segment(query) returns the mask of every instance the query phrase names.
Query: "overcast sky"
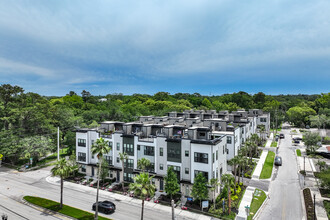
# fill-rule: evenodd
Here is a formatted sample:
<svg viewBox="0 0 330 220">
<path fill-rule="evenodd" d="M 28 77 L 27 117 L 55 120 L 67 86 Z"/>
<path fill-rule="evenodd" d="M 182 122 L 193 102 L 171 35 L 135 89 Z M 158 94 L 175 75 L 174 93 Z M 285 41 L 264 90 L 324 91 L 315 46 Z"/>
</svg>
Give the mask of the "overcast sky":
<svg viewBox="0 0 330 220">
<path fill-rule="evenodd" d="M 64 95 L 71 90 L 79 93 L 84 89 L 90 91 L 93 95 L 115 93 L 131 94 L 136 93 L 145 93 L 152 94 L 159 91 L 199 93 L 207 95 L 215 95 L 243 91 L 254 93 L 262 91 L 267 94 L 310 93 L 330 92 L 330 0 L 278 0 L 232 1 L 228 0 L 202 1 L 189 0 L 185 1 L 116 1 L 50 0 L 16 1 L 0 0 L 0 84 L 7 83 L 21 86 L 27 91 L 35 92 L 45 95 Z"/>
</svg>

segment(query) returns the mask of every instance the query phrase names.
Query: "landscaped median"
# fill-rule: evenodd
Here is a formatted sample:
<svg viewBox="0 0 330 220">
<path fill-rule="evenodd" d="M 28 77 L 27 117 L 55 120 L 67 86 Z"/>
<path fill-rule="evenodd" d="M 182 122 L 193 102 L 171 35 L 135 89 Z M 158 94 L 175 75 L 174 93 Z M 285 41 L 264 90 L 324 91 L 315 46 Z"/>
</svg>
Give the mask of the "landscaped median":
<svg viewBox="0 0 330 220">
<path fill-rule="evenodd" d="M 259 189 L 256 189 L 253 195 L 252 201 L 250 207 L 250 211 L 249 215 L 247 219 L 249 220 L 253 219 L 253 218 L 265 200 L 266 199 L 266 195 L 265 192 Z"/>
<path fill-rule="evenodd" d="M 25 196 L 24 199 L 28 202 L 35 205 L 60 213 L 67 216 L 75 218 L 81 220 L 93 220 L 94 218 L 94 214 L 69 206 L 63 204 L 63 206 L 61 210 L 60 207 L 60 203 L 50 200 L 38 197 L 29 196 Z M 109 220 L 109 218 L 101 217 L 103 216 L 98 216 L 98 219 L 103 220 Z"/>
<path fill-rule="evenodd" d="M 266 159 L 261 172 L 259 179 L 267 179 L 271 177 L 273 166 L 275 155 L 275 153 L 271 151 L 269 151 L 267 155 Z"/>
<path fill-rule="evenodd" d="M 277 147 L 277 143 L 278 142 L 274 141 L 271 143 L 271 147 Z"/>
</svg>

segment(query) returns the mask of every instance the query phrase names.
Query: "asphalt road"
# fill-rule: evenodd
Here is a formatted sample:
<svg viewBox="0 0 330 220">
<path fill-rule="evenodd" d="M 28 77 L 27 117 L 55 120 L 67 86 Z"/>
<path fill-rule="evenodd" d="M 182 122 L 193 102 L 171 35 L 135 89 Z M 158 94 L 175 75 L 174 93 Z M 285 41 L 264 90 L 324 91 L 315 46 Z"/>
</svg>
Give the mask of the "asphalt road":
<svg viewBox="0 0 330 220">
<path fill-rule="evenodd" d="M 301 195 L 301 190 L 300 186 L 297 166 L 297 162 L 295 154 L 295 150 L 292 144 L 292 140 L 290 134 L 290 129 L 283 129 L 281 133 L 284 133 L 286 139 L 281 139 L 281 142 L 279 146 L 278 155 L 282 157 L 283 164 L 279 167 L 274 170 L 269 190 L 270 199 L 262 211 L 258 219 L 261 220 L 268 220 L 272 219 L 277 220 L 281 219 L 284 220 L 301 220 L 303 217 L 303 213 Z"/>
<path fill-rule="evenodd" d="M 14 219 L 59 219 L 55 216 L 50 216 L 29 207 L 20 203 L 22 197 L 26 195 L 37 196 L 57 201 L 59 201 L 60 187 L 46 182 L 45 178 L 49 175 L 49 170 L 44 169 L 37 171 L 33 171 L 25 173 L 19 173 L 10 171 L 5 173 L 3 172 L 0 173 L 0 199 L 1 203 L 0 210 L 0 215 L 4 212 L 10 216 L 9 220 Z M 79 189 L 75 190 L 76 189 L 64 188 L 64 203 L 71 206 L 92 212 L 91 207 L 95 200 L 95 193 Z M 135 204 L 129 204 L 118 201 L 114 201 L 116 204 L 116 211 L 112 214 L 108 215 L 100 214 L 100 215 L 119 220 L 135 220 L 140 218 L 141 205 Z M 154 220 L 171 219 L 171 213 L 165 212 L 160 210 L 156 210 L 146 207 L 144 213 L 144 219 L 149 220 Z M 110 198 L 102 197 L 99 200 L 105 200 Z M 184 219 L 180 217 L 179 219 Z"/>
</svg>

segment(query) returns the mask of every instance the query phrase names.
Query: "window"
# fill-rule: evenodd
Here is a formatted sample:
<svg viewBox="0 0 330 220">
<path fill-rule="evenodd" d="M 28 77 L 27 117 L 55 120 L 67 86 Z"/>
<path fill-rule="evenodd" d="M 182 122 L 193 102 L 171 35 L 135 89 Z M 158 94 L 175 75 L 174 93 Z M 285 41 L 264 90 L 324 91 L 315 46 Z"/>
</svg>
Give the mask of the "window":
<svg viewBox="0 0 330 220">
<path fill-rule="evenodd" d="M 124 165 L 125 163 L 125 168 L 132 169 L 134 168 L 134 160 L 132 159 L 129 159 L 125 160 L 125 161 Z"/>
<path fill-rule="evenodd" d="M 113 142 L 109 142 L 109 146 L 112 150 L 113 144 Z"/>
<path fill-rule="evenodd" d="M 118 156 L 116 159 L 117 163 L 121 162 L 120 161 L 120 158 Z"/>
<path fill-rule="evenodd" d="M 267 119 L 265 118 L 260 118 L 260 122 L 267 122 Z"/>
<path fill-rule="evenodd" d="M 201 171 L 195 170 L 194 175 L 195 179 L 196 177 L 199 173 L 202 173 L 203 175 L 206 179 L 208 182 L 208 172 Z"/>
<path fill-rule="evenodd" d="M 94 158 L 94 154 L 93 153 L 91 157 L 92 157 L 93 160 Z"/>
<path fill-rule="evenodd" d="M 144 146 L 144 155 L 153 156 L 154 156 L 154 147 L 150 146 Z"/>
<path fill-rule="evenodd" d="M 104 157 L 106 161 L 108 164 L 108 165 L 112 165 L 112 156 L 106 156 Z"/>
<path fill-rule="evenodd" d="M 84 173 L 86 172 L 86 167 L 87 166 L 83 165 L 81 167 L 81 172 L 85 172 Z"/>
<path fill-rule="evenodd" d="M 227 136 L 227 144 L 231 144 L 232 142 L 232 137 L 231 136 Z"/>
<path fill-rule="evenodd" d="M 91 143 L 92 147 L 94 144 L 95 140 L 92 140 Z"/>
<path fill-rule="evenodd" d="M 235 137 L 235 143 L 237 143 L 237 134 Z"/>
<path fill-rule="evenodd" d="M 131 173 L 124 173 L 124 181 L 131 182 L 133 182 L 133 174 Z"/>
<path fill-rule="evenodd" d="M 189 174 L 189 168 L 185 168 L 185 174 Z"/>
<path fill-rule="evenodd" d="M 188 157 L 189 157 L 189 151 L 187 149 L 185 152 L 185 156 Z"/>
<path fill-rule="evenodd" d="M 117 151 L 120 151 L 120 143 L 117 143 Z"/>
<path fill-rule="evenodd" d="M 160 147 L 160 156 L 163 156 L 163 149 L 164 148 Z"/>
<path fill-rule="evenodd" d="M 82 147 L 86 147 L 86 139 L 78 139 L 78 146 Z"/>
<path fill-rule="evenodd" d="M 223 154 L 225 154 L 225 146 L 223 144 Z"/>
<path fill-rule="evenodd" d="M 159 167 L 160 170 L 163 170 L 163 164 L 160 164 Z"/>
<path fill-rule="evenodd" d="M 208 154 L 206 153 L 199 153 L 195 152 L 194 155 L 194 162 L 205 163 L 207 164 L 208 162 Z"/>
<path fill-rule="evenodd" d="M 216 150 L 216 160 L 218 160 L 218 150 Z"/>
<path fill-rule="evenodd" d="M 215 161 L 215 153 L 213 153 L 212 156 L 212 163 L 216 162 Z"/>
<path fill-rule="evenodd" d="M 78 161 L 85 162 L 86 162 L 86 153 L 84 153 L 78 152 Z"/>
<path fill-rule="evenodd" d="M 134 145 L 132 144 L 124 144 L 123 148 L 124 146 L 123 151 L 125 152 L 129 155 L 134 155 Z"/>
<path fill-rule="evenodd" d="M 137 145 L 137 150 L 140 151 L 140 145 Z"/>
</svg>

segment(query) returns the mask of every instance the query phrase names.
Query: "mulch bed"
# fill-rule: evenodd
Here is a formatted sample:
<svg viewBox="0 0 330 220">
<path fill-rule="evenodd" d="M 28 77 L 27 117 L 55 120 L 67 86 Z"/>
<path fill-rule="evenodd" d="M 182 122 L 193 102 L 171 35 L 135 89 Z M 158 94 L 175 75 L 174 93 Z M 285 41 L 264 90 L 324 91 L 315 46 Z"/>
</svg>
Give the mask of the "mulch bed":
<svg viewBox="0 0 330 220">
<path fill-rule="evenodd" d="M 307 188 L 303 190 L 304 199 L 306 212 L 307 216 L 307 220 L 315 220 L 313 219 L 314 215 L 314 208 L 311 192 L 309 188 Z"/>
</svg>

